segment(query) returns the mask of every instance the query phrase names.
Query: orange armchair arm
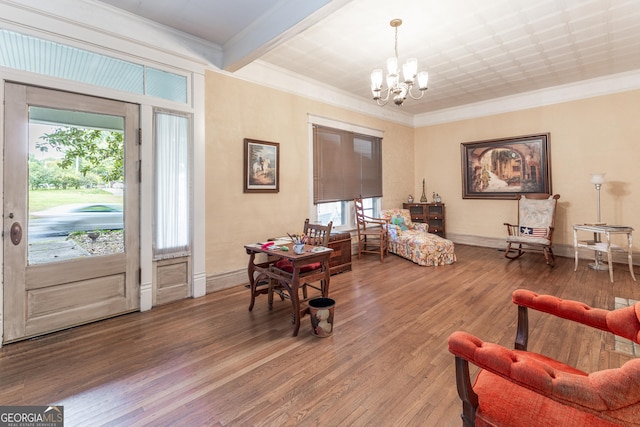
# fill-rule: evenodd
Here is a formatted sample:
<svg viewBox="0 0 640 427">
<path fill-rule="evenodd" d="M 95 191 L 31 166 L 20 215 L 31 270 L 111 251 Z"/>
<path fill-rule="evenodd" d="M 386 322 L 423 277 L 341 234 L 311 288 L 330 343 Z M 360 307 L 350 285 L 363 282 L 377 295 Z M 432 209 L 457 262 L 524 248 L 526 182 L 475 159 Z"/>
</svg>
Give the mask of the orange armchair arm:
<svg viewBox="0 0 640 427">
<path fill-rule="evenodd" d="M 528 290 L 520 289 L 513 292 L 512 297 L 513 302 L 521 308 L 530 308 L 605 331 L 631 340 L 640 343 L 640 304 L 615 310 L 597 309 L 576 301 L 560 299 L 554 296 L 538 294 Z"/>
<path fill-rule="evenodd" d="M 448 343 L 449 351 L 457 357 L 456 365 L 460 358 L 516 384 L 565 404 L 590 412 L 599 413 L 606 411 L 626 411 L 640 403 L 640 359 L 633 359 L 620 368 L 601 371 L 590 374 L 563 365 L 563 370 L 557 369 L 559 363 L 542 355 L 515 350 L 510 350 L 499 345 L 484 342 L 478 338 L 465 332 L 458 331 L 450 335 Z M 459 395 L 469 394 L 469 390 L 461 392 L 459 383 Z M 635 413 L 631 410 L 631 416 Z"/>
</svg>

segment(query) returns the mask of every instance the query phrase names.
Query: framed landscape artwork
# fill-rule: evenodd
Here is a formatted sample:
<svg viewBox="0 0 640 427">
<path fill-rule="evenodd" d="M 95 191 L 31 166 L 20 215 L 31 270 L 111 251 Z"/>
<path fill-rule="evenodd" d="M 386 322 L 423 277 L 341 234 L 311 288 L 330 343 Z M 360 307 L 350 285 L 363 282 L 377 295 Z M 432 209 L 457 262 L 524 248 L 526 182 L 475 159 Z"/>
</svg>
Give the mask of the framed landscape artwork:
<svg viewBox="0 0 640 427">
<path fill-rule="evenodd" d="M 550 133 L 474 142 L 461 143 L 463 199 L 515 199 L 518 194 L 537 193 L 544 193 L 551 194 L 551 175 L 549 153 L 549 145 Z"/>
<path fill-rule="evenodd" d="M 271 142 L 261 141 L 244 138 L 244 193 L 277 193 L 279 190 L 279 144 Z"/>
</svg>

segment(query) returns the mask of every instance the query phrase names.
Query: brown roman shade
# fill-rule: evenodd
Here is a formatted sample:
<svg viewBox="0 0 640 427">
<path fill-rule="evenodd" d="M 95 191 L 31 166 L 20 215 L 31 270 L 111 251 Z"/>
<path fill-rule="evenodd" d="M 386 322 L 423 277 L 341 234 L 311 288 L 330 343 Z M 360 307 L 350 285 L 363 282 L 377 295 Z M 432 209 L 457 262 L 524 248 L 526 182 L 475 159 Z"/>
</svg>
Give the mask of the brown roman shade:
<svg viewBox="0 0 640 427">
<path fill-rule="evenodd" d="M 352 200 L 356 197 L 368 198 L 375 197 L 382 197 L 382 171 L 381 138 L 359 134 L 343 130 L 314 125 L 313 145 L 314 189 L 314 204 L 330 202 Z"/>
</svg>

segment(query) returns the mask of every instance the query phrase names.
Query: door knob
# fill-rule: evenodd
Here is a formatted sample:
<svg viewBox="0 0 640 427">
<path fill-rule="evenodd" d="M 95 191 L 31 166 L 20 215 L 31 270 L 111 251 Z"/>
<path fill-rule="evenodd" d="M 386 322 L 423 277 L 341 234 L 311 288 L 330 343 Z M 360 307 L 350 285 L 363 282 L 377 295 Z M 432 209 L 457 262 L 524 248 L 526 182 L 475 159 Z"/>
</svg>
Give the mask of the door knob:
<svg viewBox="0 0 640 427">
<path fill-rule="evenodd" d="M 11 227 L 10 232 L 10 236 L 11 240 L 14 245 L 18 245 L 21 242 L 22 238 L 22 228 L 19 222 L 14 222 Z"/>
</svg>

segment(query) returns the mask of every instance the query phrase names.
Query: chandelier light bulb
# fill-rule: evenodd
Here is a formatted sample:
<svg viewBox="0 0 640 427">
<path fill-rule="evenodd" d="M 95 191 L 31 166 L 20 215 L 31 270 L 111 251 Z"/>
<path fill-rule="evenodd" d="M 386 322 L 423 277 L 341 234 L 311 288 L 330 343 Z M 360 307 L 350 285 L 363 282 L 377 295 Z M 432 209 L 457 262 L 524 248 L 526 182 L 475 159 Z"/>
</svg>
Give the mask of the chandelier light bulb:
<svg viewBox="0 0 640 427">
<path fill-rule="evenodd" d="M 398 74 L 389 74 L 387 77 L 387 87 L 390 88 L 394 88 L 398 86 L 399 78 Z"/>
<path fill-rule="evenodd" d="M 426 71 L 422 71 L 417 74 L 419 90 L 423 91 L 427 89 L 428 83 L 428 72 Z"/>
<path fill-rule="evenodd" d="M 405 83 L 409 84 L 413 84 L 416 76 L 418 67 L 418 63 L 417 58 L 409 58 L 403 66 L 403 71 L 404 79 Z"/>
<path fill-rule="evenodd" d="M 371 74 L 371 86 L 373 93 L 374 91 L 374 96 L 376 91 L 379 93 L 380 90 L 382 85 L 383 77 L 383 71 L 380 69 L 375 69 Z"/>
<path fill-rule="evenodd" d="M 395 57 L 391 57 L 387 59 L 387 68 L 388 74 L 397 74 L 398 72 L 398 59 Z"/>
</svg>

